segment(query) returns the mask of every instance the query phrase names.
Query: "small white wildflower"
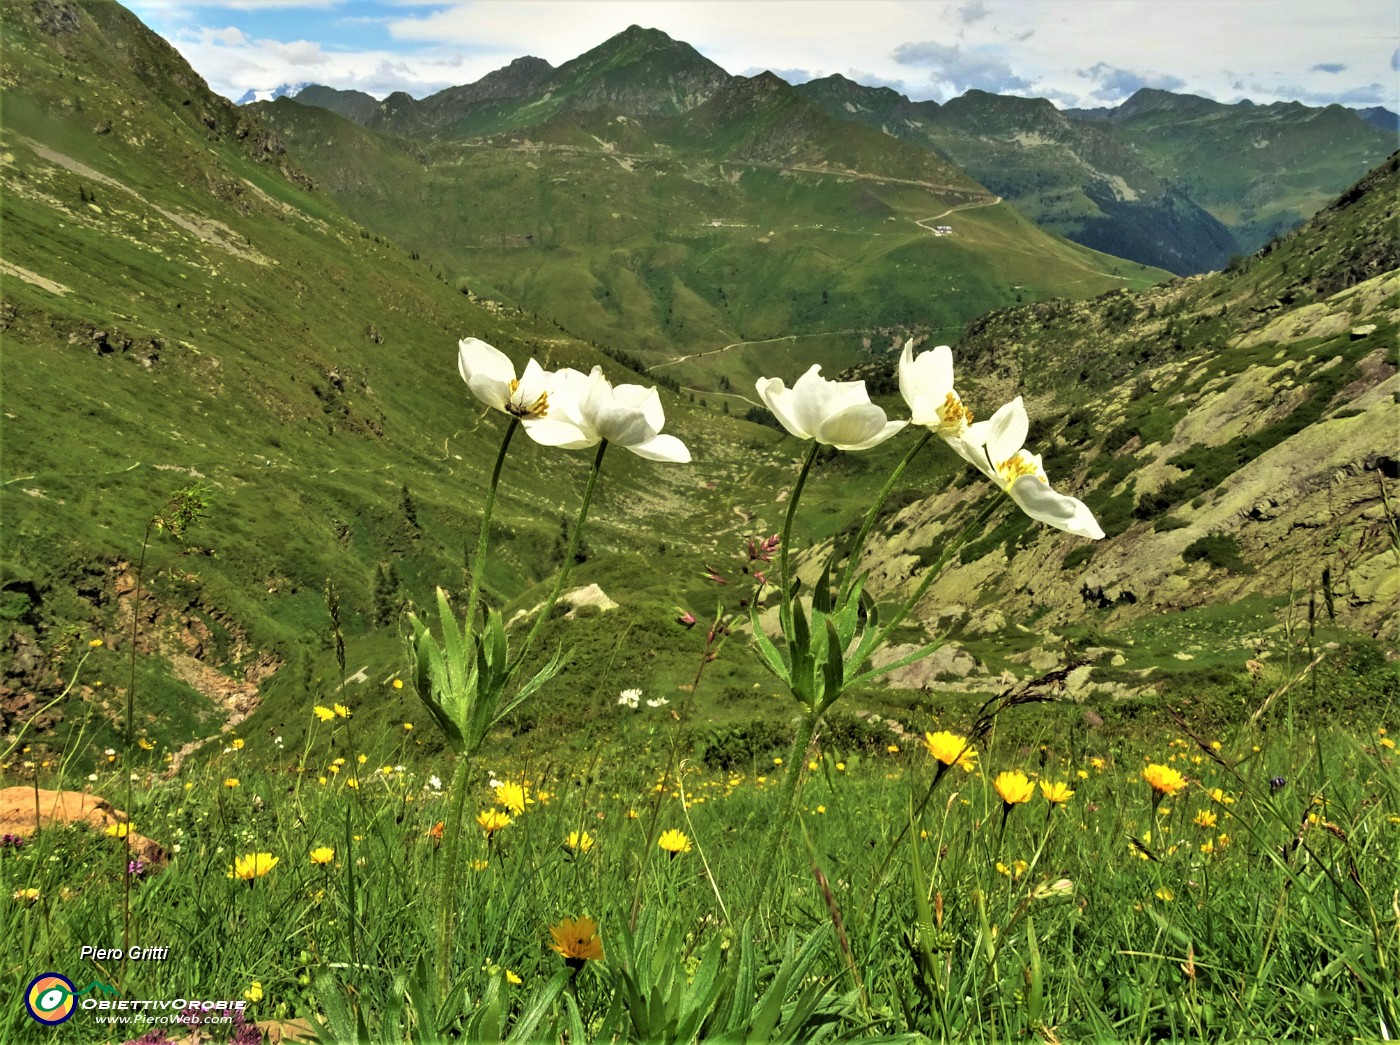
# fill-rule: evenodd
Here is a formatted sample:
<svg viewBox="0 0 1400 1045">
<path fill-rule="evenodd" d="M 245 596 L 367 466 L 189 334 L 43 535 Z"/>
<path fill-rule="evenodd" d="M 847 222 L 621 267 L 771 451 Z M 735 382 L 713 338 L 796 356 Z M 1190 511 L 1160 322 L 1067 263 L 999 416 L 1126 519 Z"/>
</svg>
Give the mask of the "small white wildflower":
<svg viewBox="0 0 1400 1045">
<path fill-rule="evenodd" d="M 669 700 L 663 697 L 647 700 L 647 706 L 651 708 L 656 708 L 668 704 Z"/>
<path fill-rule="evenodd" d="M 618 700 L 619 705 L 634 709 L 638 707 L 639 701 L 643 690 L 634 688 L 622 691 Z"/>
<path fill-rule="evenodd" d="M 109 747 L 104 750 L 104 754 L 108 756 L 112 756 L 116 754 L 115 750 Z"/>
<path fill-rule="evenodd" d="M 436 774 L 429 777 L 427 784 L 433 791 L 440 791 L 442 787 L 442 783 L 440 779 Z"/>
<path fill-rule="evenodd" d="M 284 743 L 283 738 L 281 735 L 275 737 L 273 742 L 275 747 L 282 747 Z"/>
<path fill-rule="evenodd" d="M 98 776 L 95 772 L 89 774 L 87 778 L 90 781 L 98 781 Z"/>
</svg>

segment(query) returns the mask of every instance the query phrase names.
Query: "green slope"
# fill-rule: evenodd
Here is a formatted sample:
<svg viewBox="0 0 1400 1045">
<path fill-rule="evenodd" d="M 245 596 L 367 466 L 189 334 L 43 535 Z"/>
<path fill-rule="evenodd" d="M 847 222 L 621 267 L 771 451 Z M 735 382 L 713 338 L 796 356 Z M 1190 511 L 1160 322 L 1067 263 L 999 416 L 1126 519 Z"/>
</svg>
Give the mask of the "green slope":
<svg viewBox="0 0 1400 1045">
<path fill-rule="evenodd" d="M 115 4 L 0 9 L 6 39 L 0 292 L 3 296 L 4 474 L 0 491 L 5 723 L 61 693 L 91 635 L 107 639 L 85 668 L 80 689 L 57 707 L 61 736 L 95 710 L 98 745 L 120 724 L 134 567 L 147 523 L 173 493 L 194 483 L 206 490 L 211 510 L 182 543 L 157 535 L 147 561 L 140 662 L 142 730 L 170 745 L 211 732 L 247 697 L 246 681 L 262 680 L 260 723 L 295 737 L 312 701 L 328 699 L 326 580 L 337 586 L 354 657 L 371 650 L 374 693 L 400 660 L 393 625 L 376 629 L 375 574 L 391 564 L 402 587 L 388 601 L 426 602 L 436 584 L 456 590 L 500 428 L 470 399 L 455 372 L 456 339 L 471 333 L 502 347 L 521 363 L 532 353 L 554 365 L 605 365 L 616 380 L 629 373 L 548 323 L 473 302 L 406 250 L 352 223 L 279 154 L 260 123 L 209 93 L 177 56 Z M 668 430 L 705 449 L 694 468 L 661 469 L 616 451 L 606 465 L 579 582 L 624 580 L 626 613 L 665 623 L 674 602 L 699 585 L 673 579 L 736 541 L 745 524 L 731 512 L 732 473 L 776 475 L 771 430 L 687 411 L 688 402 L 667 394 Z M 523 438 L 513 450 L 486 582 L 491 600 L 531 599 L 530 586 L 551 576 L 562 554 L 561 521 L 573 518 L 588 464 L 581 455 L 542 452 Z M 367 727 L 407 716 L 401 699 L 366 709 Z M 639 570 L 639 549 L 653 556 L 660 540 L 671 550 Z"/>
<path fill-rule="evenodd" d="M 800 85 L 796 90 L 831 116 L 875 128 L 951 160 L 1041 226 L 1084 245 L 1180 273 L 1221 267 L 1236 248 L 1233 238 L 1221 224 L 1157 175 L 1106 127 L 1072 120 L 1044 99 L 1028 99 L 971 91 L 941 106 L 931 101 L 916 103 L 887 88 L 868 88 L 837 74 Z"/>
<path fill-rule="evenodd" d="M 1202 98 L 1143 88 L 1116 109 L 1094 114 L 1154 170 L 1229 227 L 1246 253 L 1256 250 L 1272 237 L 1295 227 L 1381 161 L 1396 147 L 1396 134 L 1369 124 L 1353 111 L 1338 105 L 1316 108 L 1294 102 L 1257 105 L 1246 102 L 1227 105 Z"/>
<path fill-rule="evenodd" d="M 376 231 L 391 232 L 477 295 L 509 301 L 553 319 L 577 335 L 628 352 L 652 367 L 735 343 L 798 335 L 844 333 L 852 346 L 875 327 L 897 324 L 948 336 L 986 308 L 1056 293 L 1091 295 L 1112 287 L 1149 285 L 1164 274 L 1077 247 L 1011 215 L 960 171 L 923 150 L 829 119 L 774 77 L 736 78 L 681 117 L 645 120 L 602 109 L 562 113 L 517 134 L 453 142 L 381 137 L 317 109 L 283 101 L 258 108 L 262 116 L 348 212 Z M 673 374 L 683 384 L 715 389 L 715 374 L 680 359 Z M 953 236 L 935 236 L 934 218 L 955 225 Z"/>
</svg>

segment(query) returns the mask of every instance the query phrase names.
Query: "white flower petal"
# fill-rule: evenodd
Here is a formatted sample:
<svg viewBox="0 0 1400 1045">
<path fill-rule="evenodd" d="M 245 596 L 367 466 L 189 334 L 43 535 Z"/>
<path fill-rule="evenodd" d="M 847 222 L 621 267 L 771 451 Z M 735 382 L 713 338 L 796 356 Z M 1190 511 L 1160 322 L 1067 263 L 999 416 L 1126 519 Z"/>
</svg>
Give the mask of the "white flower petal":
<svg viewBox="0 0 1400 1045">
<path fill-rule="evenodd" d="M 818 441 L 843 450 L 860 450 L 869 448 L 894 435 L 905 426 L 906 422 L 902 421 L 888 423 L 883 409 L 868 402 L 851 406 L 823 420 L 815 435 Z"/>
<path fill-rule="evenodd" d="M 951 348 L 943 344 L 914 358 L 911 342 L 906 342 L 899 363 L 898 373 L 900 392 L 912 414 L 911 423 L 936 428 L 940 422 L 938 410 L 945 405 L 948 394 L 953 392 L 953 366 Z"/>
<path fill-rule="evenodd" d="M 997 410 L 985 427 L 985 443 L 987 452 L 994 467 L 1009 459 L 1023 447 L 1028 433 L 1029 424 L 1022 397 L 1018 397 Z"/>
<path fill-rule="evenodd" d="M 681 440 L 673 436 L 661 434 L 643 443 L 627 446 L 627 449 L 641 457 L 652 460 L 670 463 L 689 463 L 692 459 L 690 452 Z"/>
<path fill-rule="evenodd" d="M 495 409 L 504 410 L 510 394 L 509 385 L 515 378 L 515 367 L 506 355 L 487 343 L 477 338 L 459 339 L 459 374 L 478 399 Z"/>
<path fill-rule="evenodd" d="M 473 375 L 467 382 L 470 391 L 481 402 L 494 409 L 505 412 L 511 394 L 509 381 L 503 381 L 491 374 L 479 373 Z"/>
<path fill-rule="evenodd" d="M 1030 476 L 1023 476 L 1012 483 L 1008 493 L 1025 514 L 1036 520 L 1073 534 L 1092 539 L 1102 539 L 1105 535 L 1089 508 L 1077 499 L 1057 493 L 1043 480 Z"/>
<path fill-rule="evenodd" d="M 537 444 L 565 449 L 581 449 L 596 445 L 601 438 L 568 421 L 553 417 L 555 411 L 552 407 L 548 418 L 535 420 L 527 419 L 522 421 L 527 435 Z"/>
<path fill-rule="evenodd" d="M 781 424 L 790 434 L 803 439 L 812 438 L 812 434 L 802 428 L 793 410 L 793 395 L 780 378 L 760 378 L 755 385 L 760 398 Z"/>
</svg>

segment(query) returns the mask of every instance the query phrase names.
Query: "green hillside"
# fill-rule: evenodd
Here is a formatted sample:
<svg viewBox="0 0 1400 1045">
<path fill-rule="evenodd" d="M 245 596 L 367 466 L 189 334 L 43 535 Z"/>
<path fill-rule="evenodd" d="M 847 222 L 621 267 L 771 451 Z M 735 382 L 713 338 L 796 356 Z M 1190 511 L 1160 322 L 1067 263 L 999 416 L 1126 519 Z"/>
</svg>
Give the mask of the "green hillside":
<svg viewBox="0 0 1400 1045">
<path fill-rule="evenodd" d="M 682 384 L 716 391 L 716 374 L 678 359 L 740 343 L 792 336 L 840 336 L 853 348 L 876 327 L 899 325 L 948 339 L 969 319 L 991 307 L 1063 293 L 1082 295 L 1155 283 L 1164 273 L 1094 252 L 1043 232 L 1003 206 L 957 169 L 921 149 L 827 118 L 774 76 L 733 79 L 681 117 L 640 119 L 605 108 L 563 112 L 520 132 L 464 141 L 382 137 L 321 110 L 284 100 L 256 108 L 302 164 L 355 219 L 410 246 L 461 287 L 553 319 L 578 336 L 625 351 L 651 366 L 667 364 Z M 937 236 L 931 226 L 950 222 L 953 235 Z"/>
<path fill-rule="evenodd" d="M 1046 100 L 1001 96 L 973 90 L 941 106 L 933 101 L 914 102 L 888 88 L 870 88 L 835 75 L 803 83 L 796 90 L 831 116 L 869 126 L 950 159 L 1042 227 L 1086 246 L 1180 273 L 1220 268 L 1237 248 L 1232 236 L 1221 224 L 1156 174 L 1107 128 L 1072 120 Z"/>
<path fill-rule="evenodd" d="M 96 707 L 99 747 L 121 716 L 109 695 L 124 688 L 135 571 L 147 525 L 176 491 L 196 486 L 209 501 L 209 516 L 190 528 L 185 544 L 155 533 L 144 575 L 139 670 L 143 728 L 172 748 L 250 710 L 257 682 L 266 724 L 301 723 L 306 706 L 329 691 L 327 579 L 338 588 L 346 632 L 377 637 L 365 647 L 375 687 L 401 660 L 392 620 L 403 602 L 425 603 L 436 584 L 458 589 L 484 483 L 500 433 L 455 375 L 456 340 L 480 336 L 515 356 L 629 376 L 608 358 L 543 321 L 471 300 L 407 250 L 347 220 L 289 161 L 255 117 L 213 96 L 175 54 L 115 3 L 0 9 L 6 40 L 3 157 L 4 480 L 3 487 L 4 724 L 59 695 L 92 636 L 107 643 L 91 654 L 81 688 L 55 709 L 65 733 Z M 599 579 L 591 560 L 630 580 L 630 612 L 667 621 L 680 590 L 672 577 L 732 546 L 745 526 L 730 510 L 733 491 L 706 493 L 723 477 L 770 474 L 772 430 L 694 412 L 667 393 L 668 430 L 706 449 L 692 468 L 658 469 L 618 451 L 601 483 L 579 584 Z M 522 439 L 514 452 L 487 580 L 493 602 L 523 595 L 558 565 L 588 466 L 582 455 L 547 454 Z M 384 592 L 376 577 L 392 566 L 397 585 Z M 387 722 L 405 711 L 387 705 L 379 713 Z"/>
<path fill-rule="evenodd" d="M 1199 97 L 1143 88 L 1117 108 L 1090 114 L 1140 155 L 1145 164 L 1229 227 L 1245 252 L 1255 251 L 1271 238 L 1300 224 L 1396 148 L 1396 134 L 1366 122 L 1356 112 L 1338 105 L 1316 108 L 1289 101 L 1259 106 L 1245 101 L 1230 106 Z"/>
<path fill-rule="evenodd" d="M 561 113 L 520 140 L 405 141 L 287 101 L 241 111 L 212 95 L 177 55 L 114 3 L 4 9 L 3 292 L 3 711 L 7 727 L 60 696 L 86 651 L 82 683 L 41 722 L 55 745 L 81 725 L 101 744 L 119 723 L 132 616 L 139 621 L 140 728 L 171 748 L 241 719 L 294 745 L 310 723 L 306 707 L 342 696 L 324 591 L 334 581 L 362 727 L 372 732 L 415 713 L 388 681 L 404 668 L 394 619 L 440 585 L 458 592 L 499 430 L 452 373 L 457 339 L 477 335 L 511 354 L 662 385 L 667 427 L 694 449 L 691 466 L 658 466 L 619 452 L 609 457 L 572 584 L 598 584 L 618 608 L 547 623 L 542 637 L 569 660 L 547 724 L 527 709 L 510 726 L 526 745 L 586 727 L 599 703 L 634 685 L 665 694 L 691 684 L 700 646 L 673 616 L 739 598 L 704 581 L 708 566 L 731 572 L 746 536 L 778 530 L 800 446 L 771 427 L 745 422 L 757 376 L 794 378 L 814 360 L 858 368 L 897 417 L 890 353 L 910 331 L 950 342 L 965 323 L 958 377 L 979 415 L 1024 392 L 1055 482 L 1089 502 L 1110 538 L 1090 547 L 1006 512 L 964 550 L 898 639 L 951 633 L 960 683 L 938 666 L 900 683 L 981 692 L 1079 645 L 1125 659 L 1079 695 L 1106 703 L 1212 682 L 1160 653 L 1184 629 L 1222 626 L 1242 644 L 1210 654 L 1222 671 L 1276 631 L 1326 563 L 1337 634 L 1378 633 L 1393 622 L 1396 604 L 1380 478 L 1393 479 L 1395 286 L 1393 161 L 1305 229 L 1229 272 L 1128 294 L 1129 266 L 1048 236 L 953 175 L 935 158 L 874 133 L 843 135 L 771 77 L 731 84 L 685 114 L 648 124 L 600 109 Z M 588 462 L 520 440 L 508 459 L 487 573 L 487 602 L 528 617 L 565 553 Z M 873 591 L 891 601 L 936 557 L 976 486 L 952 455 L 926 453 L 903 476 L 872 546 Z M 826 455 L 814 471 L 799 545 L 849 537 L 906 445 L 898 439 L 866 454 Z M 766 717 L 770 682 L 752 658 L 726 655 L 709 670 L 696 725 L 707 731 Z M 134 572 L 149 521 L 192 485 L 210 506 L 182 541 L 154 533 L 137 606 Z M 876 686 L 859 696 L 866 707 L 908 709 L 910 695 Z M 699 160 L 682 145 L 702 125 L 722 155 Z M 874 156 L 900 161 L 881 176 L 856 168 Z"/>
</svg>

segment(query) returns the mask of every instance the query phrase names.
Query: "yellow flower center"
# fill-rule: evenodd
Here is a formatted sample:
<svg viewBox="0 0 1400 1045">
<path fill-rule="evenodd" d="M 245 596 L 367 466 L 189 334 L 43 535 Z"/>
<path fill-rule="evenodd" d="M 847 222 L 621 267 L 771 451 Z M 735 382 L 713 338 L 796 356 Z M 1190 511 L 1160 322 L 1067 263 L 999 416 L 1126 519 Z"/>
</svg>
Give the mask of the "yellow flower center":
<svg viewBox="0 0 1400 1045">
<path fill-rule="evenodd" d="M 941 433 L 956 435 L 962 434 L 973 421 L 973 412 L 966 408 L 955 391 L 950 390 L 946 396 L 944 405 L 936 411 L 940 420 L 939 429 Z"/>
<path fill-rule="evenodd" d="M 996 473 L 1008 487 L 1020 477 L 1029 476 L 1038 478 L 1043 482 L 1048 481 L 1041 475 L 1038 466 L 1022 452 L 1018 452 L 996 467 Z"/>
<path fill-rule="evenodd" d="M 515 401 L 520 385 L 519 379 L 512 379 L 509 385 L 511 397 L 506 407 L 507 412 L 514 416 L 527 419 L 536 419 L 546 416 L 548 412 L 548 391 L 541 392 L 534 402 L 528 405 Z"/>
</svg>

